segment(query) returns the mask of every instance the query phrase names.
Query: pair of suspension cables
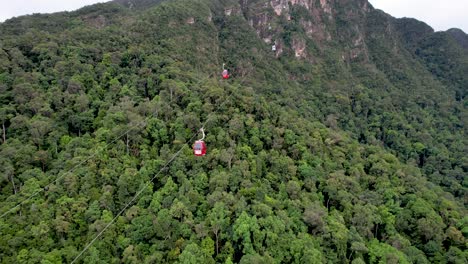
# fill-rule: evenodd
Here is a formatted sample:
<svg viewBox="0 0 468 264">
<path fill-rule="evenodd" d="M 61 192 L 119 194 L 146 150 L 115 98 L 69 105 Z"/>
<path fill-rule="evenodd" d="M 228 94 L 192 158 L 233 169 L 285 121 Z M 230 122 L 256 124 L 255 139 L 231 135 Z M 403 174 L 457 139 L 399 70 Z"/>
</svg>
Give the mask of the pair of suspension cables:
<svg viewBox="0 0 468 264">
<path fill-rule="evenodd" d="M 179 149 L 165 164 L 132 198 L 102 230 L 91 240 L 75 258 L 71 263 L 75 263 L 92 245 L 116 220 L 129 206 L 133 204 L 142 193 L 146 190 L 150 183 L 154 181 L 181 153 L 187 142 L 191 142 L 200 131 L 202 133 L 203 137 L 197 141 L 203 142 L 205 135 L 204 129 L 213 116 L 212 115 L 221 109 L 224 104 L 232 97 L 234 93 L 231 93 L 218 108 L 219 109 L 209 114 L 206 120 L 198 131 L 187 141 Z M 48 189 L 52 185 L 62 179 L 67 175 L 71 173 L 84 164 L 96 157 L 99 153 L 110 145 L 116 142 L 128 133 L 141 125 L 145 125 L 152 116 L 150 114 L 146 119 L 139 123 L 134 125 L 121 134 L 110 142 L 106 144 L 94 153 L 74 166 L 69 170 L 65 172 L 55 179 L 43 187 L 35 191 L 24 199 L 0 215 L 0 219 L 4 217 L 29 201 L 34 197 Z M 202 79 L 197 85 L 201 83 Z"/>
</svg>

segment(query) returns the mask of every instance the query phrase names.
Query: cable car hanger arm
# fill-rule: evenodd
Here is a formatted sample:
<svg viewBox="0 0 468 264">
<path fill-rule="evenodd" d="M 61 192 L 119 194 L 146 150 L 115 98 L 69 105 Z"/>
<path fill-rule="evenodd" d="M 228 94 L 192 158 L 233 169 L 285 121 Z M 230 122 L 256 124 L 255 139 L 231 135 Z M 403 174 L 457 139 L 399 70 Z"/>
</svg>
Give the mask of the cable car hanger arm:
<svg viewBox="0 0 468 264">
<path fill-rule="evenodd" d="M 203 141 L 205 137 L 204 127 L 200 128 L 199 130 L 202 134 L 202 138 L 197 141 Z"/>
</svg>

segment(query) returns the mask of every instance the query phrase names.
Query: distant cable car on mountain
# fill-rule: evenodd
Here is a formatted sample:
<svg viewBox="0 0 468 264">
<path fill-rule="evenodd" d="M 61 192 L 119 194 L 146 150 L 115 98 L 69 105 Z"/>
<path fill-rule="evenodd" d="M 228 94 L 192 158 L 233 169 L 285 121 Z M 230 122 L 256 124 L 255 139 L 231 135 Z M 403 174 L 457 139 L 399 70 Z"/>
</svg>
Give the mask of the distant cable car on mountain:
<svg viewBox="0 0 468 264">
<path fill-rule="evenodd" d="M 193 146 L 193 151 L 195 156 L 205 156 L 206 154 L 206 150 L 207 150 L 205 142 L 203 141 L 205 137 L 204 129 L 203 126 L 200 130 L 200 132 L 202 132 L 203 137 L 195 142 Z"/>
<path fill-rule="evenodd" d="M 225 65 L 223 62 L 223 66 L 222 77 L 224 79 L 229 79 L 229 73 L 227 69 L 225 69 Z"/>
</svg>

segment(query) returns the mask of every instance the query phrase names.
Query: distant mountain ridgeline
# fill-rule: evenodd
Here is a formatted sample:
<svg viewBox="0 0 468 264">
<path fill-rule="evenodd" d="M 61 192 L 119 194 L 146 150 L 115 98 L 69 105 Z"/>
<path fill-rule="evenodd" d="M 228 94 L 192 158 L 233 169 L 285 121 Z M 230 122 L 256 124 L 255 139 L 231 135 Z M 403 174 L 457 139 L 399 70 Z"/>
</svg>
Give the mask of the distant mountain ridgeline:
<svg viewBox="0 0 468 264">
<path fill-rule="evenodd" d="M 141 9 L 139 10 L 150 8 L 164 1 L 165 0 L 114 0 L 111 2 L 116 3 L 117 3 L 131 9 Z"/>
</svg>

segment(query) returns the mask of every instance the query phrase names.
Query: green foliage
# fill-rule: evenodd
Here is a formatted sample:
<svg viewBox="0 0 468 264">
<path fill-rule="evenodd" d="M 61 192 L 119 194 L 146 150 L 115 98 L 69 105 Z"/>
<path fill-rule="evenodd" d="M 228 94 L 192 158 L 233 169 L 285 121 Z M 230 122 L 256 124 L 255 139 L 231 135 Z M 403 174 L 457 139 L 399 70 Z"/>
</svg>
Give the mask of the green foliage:
<svg viewBox="0 0 468 264">
<path fill-rule="evenodd" d="M 330 14 L 319 5 L 309 8 L 290 3 L 279 17 L 265 2 L 185 0 L 165 1 L 131 0 L 89 6 L 75 12 L 15 18 L 0 24 L 0 214 L 22 203 L 0 219 L 0 259 L 6 263 L 69 263 L 115 217 L 115 221 L 77 262 L 90 263 L 466 263 L 468 227 L 466 208 L 467 180 L 466 135 L 466 51 L 447 33 L 435 33 L 415 21 L 397 20 L 352 1 L 330 4 Z M 208 154 L 203 157 L 194 157 L 190 148 L 200 126 L 205 125 Z M 233 76 L 226 82 L 217 77 L 224 62 Z M 120 211 L 144 186 L 148 186 L 124 212 Z M 278 41 L 278 50 L 274 54 L 264 40 Z"/>
</svg>

